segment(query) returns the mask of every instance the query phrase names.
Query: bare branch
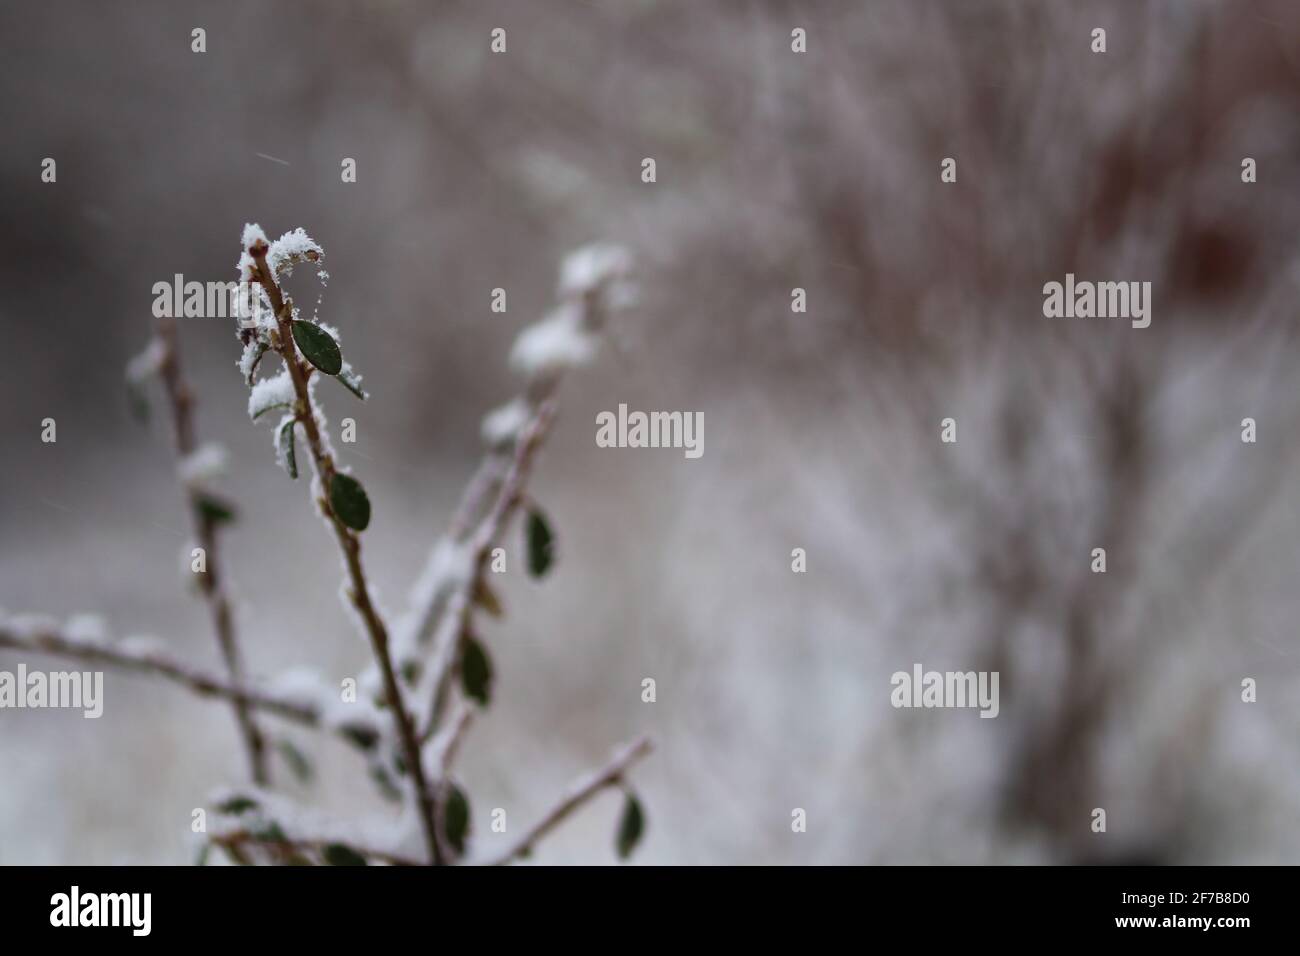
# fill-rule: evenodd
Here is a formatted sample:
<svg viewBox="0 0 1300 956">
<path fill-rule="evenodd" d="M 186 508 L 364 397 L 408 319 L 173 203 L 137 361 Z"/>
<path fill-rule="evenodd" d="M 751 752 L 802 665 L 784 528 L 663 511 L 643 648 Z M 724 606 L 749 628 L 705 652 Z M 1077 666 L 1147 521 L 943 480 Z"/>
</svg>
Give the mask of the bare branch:
<svg viewBox="0 0 1300 956">
<path fill-rule="evenodd" d="M 487 865 L 504 865 L 531 852 L 540 840 L 570 815 L 604 788 L 617 784 L 632 764 L 649 753 L 652 748 L 650 738 L 640 737 L 616 751 L 609 762 L 605 766 L 578 780 L 568 789 L 560 801 L 503 854 L 489 861 Z"/>
<path fill-rule="evenodd" d="M 476 713 L 472 704 L 462 701 L 457 709 L 455 714 L 444 729 L 433 740 L 431 746 L 433 757 L 431 761 L 432 771 L 431 776 L 437 779 L 446 777 L 454 761 L 466 733 Z"/>
<path fill-rule="evenodd" d="M 234 620 L 223 573 L 220 568 L 216 521 L 201 508 L 202 491 L 193 484 L 187 484 L 186 491 L 196 538 L 206 557 L 205 570 L 198 578 L 201 591 L 207 604 L 221 654 L 232 683 L 238 685 L 244 683 L 244 668 L 235 632 Z M 163 348 L 159 370 L 171 408 L 177 454 L 183 460 L 195 451 L 193 415 L 194 395 L 181 370 L 175 318 L 166 317 L 159 319 L 158 340 Z M 254 782 L 261 786 L 269 782 L 269 772 L 264 738 L 246 700 L 234 700 L 234 710 Z"/>
</svg>

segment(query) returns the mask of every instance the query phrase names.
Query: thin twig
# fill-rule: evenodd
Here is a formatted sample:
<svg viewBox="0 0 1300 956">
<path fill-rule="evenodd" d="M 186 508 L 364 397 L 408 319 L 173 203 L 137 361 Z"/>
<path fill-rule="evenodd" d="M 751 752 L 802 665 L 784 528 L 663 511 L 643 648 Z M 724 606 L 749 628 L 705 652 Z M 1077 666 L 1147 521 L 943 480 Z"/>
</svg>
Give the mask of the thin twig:
<svg viewBox="0 0 1300 956">
<path fill-rule="evenodd" d="M 197 487 L 187 486 L 186 490 L 191 518 L 198 544 L 205 552 L 205 569 L 199 578 L 200 589 L 207 604 L 221 654 L 231 681 L 237 685 L 244 683 L 244 667 L 237 640 L 231 606 L 220 567 L 216 523 L 200 506 L 201 494 Z M 158 336 L 163 350 L 159 370 L 171 407 L 177 454 L 182 461 L 196 450 L 193 416 L 194 396 L 181 371 L 175 318 L 164 317 L 159 320 Z M 234 704 L 235 715 L 247 756 L 253 781 L 260 786 L 269 783 L 269 771 L 264 738 L 246 701 L 236 700 Z"/>
<path fill-rule="evenodd" d="M 455 714 L 444 729 L 434 738 L 431 747 L 433 755 L 430 762 L 432 769 L 431 776 L 435 779 L 445 778 L 450 771 L 465 735 L 475 715 L 475 709 L 471 704 L 462 701 Z"/>
<path fill-rule="evenodd" d="M 267 294 L 276 319 L 279 340 L 275 345 L 291 378 L 296 397 L 295 418 L 303 426 L 322 492 L 318 506 L 333 528 L 344 557 L 350 583 L 349 597 L 364 623 L 385 687 L 385 695 L 392 714 L 408 770 L 414 783 L 420 819 L 428 851 L 435 864 L 444 862 L 436 834 L 434 801 L 427 783 L 415 726 L 404 701 L 391 660 L 387 630 L 372 600 L 360 557 L 360 538 L 333 513 L 327 498 L 336 469 L 333 459 L 324 447 L 307 381 L 312 367 L 299 359 L 292 334 L 292 303 L 283 296 L 267 260 L 268 245 L 259 238 L 246 252 L 255 260 L 258 280 Z"/>
<path fill-rule="evenodd" d="M 554 401 L 547 400 L 516 439 L 512 459 L 486 515 L 475 530 L 471 542 L 471 574 L 456 584 L 447 599 L 443 619 L 435 642 L 431 680 L 432 698 L 423 733 L 426 737 L 437 728 L 446 699 L 447 686 L 455 665 L 459 646 L 473 608 L 473 596 L 480 585 L 492 551 L 523 498 L 523 492 L 536 455 L 554 419 L 556 408 Z"/>
<path fill-rule="evenodd" d="M 78 639 L 50 626 L 16 628 L 6 621 L 0 621 L 0 646 L 17 650 L 53 654 L 93 663 L 104 663 L 130 670 L 160 675 L 186 687 L 200 696 L 220 698 L 265 711 L 310 726 L 319 726 L 321 717 L 318 709 L 309 704 L 284 698 L 262 689 L 236 683 L 221 676 L 190 667 L 158 652 L 135 650 L 125 646 Z"/>
<path fill-rule="evenodd" d="M 560 801 L 503 854 L 489 861 L 487 865 L 503 865 L 531 852 L 535 844 L 570 815 L 604 788 L 618 784 L 632 764 L 650 752 L 652 745 L 648 737 L 640 737 L 619 749 L 605 766 L 591 773 L 572 784 Z"/>
</svg>

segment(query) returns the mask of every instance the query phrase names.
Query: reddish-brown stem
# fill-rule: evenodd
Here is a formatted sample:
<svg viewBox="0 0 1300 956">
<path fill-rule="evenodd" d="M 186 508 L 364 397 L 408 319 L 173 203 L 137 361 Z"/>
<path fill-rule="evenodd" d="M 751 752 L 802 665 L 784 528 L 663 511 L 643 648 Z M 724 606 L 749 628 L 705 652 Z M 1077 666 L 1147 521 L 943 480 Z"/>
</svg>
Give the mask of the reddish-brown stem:
<svg viewBox="0 0 1300 956">
<path fill-rule="evenodd" d="M 218 697 L 308 725 L 319 725 L 320 715 L 316 707 L 277 696 L 271 693 L 225 679 L 215 674 L 198 670 L 158 652 L 132 650 L 125 646 L 80 640 L 51 625 L 34 629 L 15 628 L 0 620 L 0 647 L 58 655 L 92 663 L 112 664 L 121 668 L 160 675 L 184 686 L 200 696 Z"/>
<path fill-rule="evenodd" d="M 619 749 L 606 765 L 591 773 L 572 784 L 563 797 L 536 823 L 530 828 L 506 851 L 489 862 L 493 865 L 503 865 L 528 854 L 541 839 L 587 801 L 605 788 L 619 783 L 630 766 L 648 753 L 653 746 L 647 737 L 641 737 Z"/>
<path fill-rule="evenodd" d="M 418 813 L 430 857 L 436 865 L 444 862 L 436 831 L 434 799 L 428 786 L 415 726 L 403 698 L 391 660 L 388 633 L 371 597 L 360 557 L 360 538 L 333 511 L 327 498 L 336 469 L 332 456 L 326 451 L 317 423 L 308 388 L 309 366 L 299 358 L 292 334 L 292 304 L 283 296 L 266 258 L 269 246 L 259 240 L 247 250 L 256 263 L 258 280 L 267 294 L 276 320 L 278 339 L 275 345 L 291 378 L 296 397 L 295 418 L 302 426 L 314 463 L 322 494 L 317 504 L 331 525 L 344 556 L 349 582 L 348 596 L 363 621 L 384 684 L 385 696 L 391 711 L 406 765 L 414 783 Z"/>
<path fill-rule="evenodd" d="M 200 507 L 201 495 L 198 489 L 186 486 L 186 492 L 191 518 L 198 544 L 205 552 L 205 571 L 198 576 L 199 585 L 207 605 L 221 654 L 228 673 L 235 684 L 243 684 L 244 668 L 236 636 L 231 606 L 220 565 L 215 521 Z M 196 450 L 193 416 L 194 396 L 181 370 L 175 318 L 160 318 L 157 333 L 162 349 L 159 371 L 171 408 L 177 454 L 182 462 Z M 254 782 L 263 786 L 269 782 L 269 771 L 264 737 L 246 700 L 236 699 L 233 706 Z"/>
</svg>

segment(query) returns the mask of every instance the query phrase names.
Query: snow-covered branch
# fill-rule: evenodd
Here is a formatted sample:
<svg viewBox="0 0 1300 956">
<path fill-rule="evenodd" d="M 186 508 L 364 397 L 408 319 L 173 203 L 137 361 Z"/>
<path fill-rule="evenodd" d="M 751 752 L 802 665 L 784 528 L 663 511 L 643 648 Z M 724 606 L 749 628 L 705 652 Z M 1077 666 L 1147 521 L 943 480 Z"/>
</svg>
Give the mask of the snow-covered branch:
<svg viewBox="0 0 1300 956">
<path fill-rule="evenodd" d="M 446 598 L 446 609 L 435 637 L 431 680 L 432 696 L 423 733 L 426 737 L 436 729 L 445 705 L 448 683 L 454 669 L 460 644 L 469 627 L 475 596 L 485 585 L 484 577 L 492 549 L 499 543 L 509 521 L 523 500 L 525 486 L 537 452 L 549 430 L 555 414 L 555 402 L 549 399 L 537 412 L 516 441 L 508 468 L 500 481 L 495 483 L 495 493 L 490 507 L 467 542 L 462 545 L 469 555 L 469 573 L 453 581 Z"/>
<path fill-rule="evenodd" d="M 111 642 L 88 618 L 61 626 L 55 621 L 26 616 L 0 617 L 0 647 L 24 651 L 53 654 L 95 664 L 105 664 L 132 671 L 156 674 L 179 684 L 201 696 L 219 698 L 251 707 L 309 726 L 320 726 L 322 714 L 319 708 L 309 703 L 278 695 L 251 685 L 236 683 L 222 676 L 196 668 L 178 661 L 159 648 L 157 641 L 146 638 L 128 638 Z"/>
<path fill-rule="evenodd" d="M 369 640 L 374 665 L 358 680 L 332 685 L 306 670 L 292 670 L 266 684 L 250 682 L 239 656 L 230 601 L 217 563 L 218 527 L 234 509 L 208 491 L 207 481 L 225 460 L 219 447 L 195 443 L 192 393 L 181 372 L 174 320 L 164 318 L 148 348 L 128 369 L 128 384 L 138 391 L 144 376 L 159 376 L 170 403 L 181 477 L 206 563 L 197 580 L 209 608 L 227 674 L 220 675 L 180 662 L 158 643 L 139 638 L 113 642 L 90 618 L 61 624 L 45 618 L 0 616 L 0 648 L 51 654 L 161 676 L 202 696 L 223 699 L 234 706 L 252 769 L 254 789 L 216 802 L 216 813 L 230 819 L 207 838 L 236 862 L 421 865 L 455 863 L 467 858 L 471 803 L 451 769 L 479 707 L 490 703 L 492 668 L 486 649 L 474 634 L 474 612 L 504 613 L 486 572 L 498 569 L 499 548 L 516 513 L 528 510 L 528 572 L 540 577 L 552 564 L 553 531 L 526 486 L 557 413 L 557 389 L 567 371 L 592 357 L 605 316 L 629 297 L 627 255 L 616 247 L 594 246 L 572 255 L 563 268 L 558 309 L 520 334 L 510 359 L 526 380 L 520 395 L 484 419 L 486 455 L 413 592 L 410 608 L 391 638 L 361 560 L 361 534 L 370 522 L 370 501 L 359 481 L 337 464 L 314 387 L 331 376 L 362 401 L 361 379 L 342 357 L 335 329 L 301 317 L 279 282 L 295 263 L 319 263 L 324 252 L 301 228 L 270 244 L 259 226 L 244 227 L 237 290 L 233 294 L 243 351 L 239 366 L 249 393 L 250 418 L 278 408 L 284 415 L 274 433 L 277 457 L 291 478 L 298 478 L 298 440 L 303 438 L 313 468 L 312 499 L 339 546 L 345 570 L 343 594 Z M 370 774 L 386 796 L 407 800 L 392 845 L 306 816 L 267 790 L 266 739 L 254 718 L 257 711 L 337 734 L 367 755 Z M 579 782 L 497 862 L 518 858 L 602 788 L 622 784 L 628 768 L 651 748 L 644 737 L 619 750 L 605 767 Z M 624 856 L 644 827 L 640 804 L 630 790 L 618 842 Z M 281 741 L 289 765 L 304 779 L 311 764 L 289 741 Z M 412 809 L 425 844 L 423 859 L 410 853 Z M 283 369 L 258 379 L 258 366 L 267 354 L 280 357 Z M 412 709 L 401 684 L 405 684 L 428 709 Z"/>
<path fill-rule="evenodd" d="M 198 544 L 205 553 L 205 569 L 198 577 L 200 590 L 207 604 L 217 642 L 228 674 L 235 685 L 244 684 L 244 666 L 235 631 L 234 618 L 219 556 L 218 527 L 221 515 L 229 515 L 229 510 L 211 497 L 203 485 L 202 465 L 213 458 L 224 458 L 222 450 L 213 446 L 197 447 L 193 419 L 194 393 L 182 373 L 175 318 L 163 317 L 159 321 L 156 339 L 159 360 L 158 373 L 164 385 L 171 411 L 180 475 L 189 501 L 192 523 Z M 264 737 L 246 700 L 235 700 L 234 705 L 236 719 L 247 756 L 253 781 L 260 786 L 269 782 L 269 771 Z"/>
<path fill-rule="evenodd" d="M 442 862 L 434 823 L 435 805 L 427 783 L 416 728 L 404 700 L 390 657 L 387 629 L 373 601 L 361 559 L 360 531 L 368 524 L 370 504 L 359 484 L 337 470 L 307 381 L 317 371 L 335 376 L 343 370 L 341 355 L 327 329 L 297 319 L 291 301 L 282 294 L 276 273 L 267 258 L 272 249 L 259 227 L 248 226 L 244 235 L 244 253 L 252 262 L 251 273 L 266 294 L 276 323 L 270 345 L 278 352 L 291 381 L 295 398 L 289 443 L 294 441 L 292 433 L 299 425 L 305 434 L 315 470 L 320 511 L 332 528 L 344 557 L 348 579 L 347 594 L 365 627 L 384 685 L 385 695 L 416 796 L 417 809 L 431 859 Z M 299 357 L 299 345 L 307 354 Z"/>
<path fill-rule="evenodd" d="M 209 836 L 210 844 L 223 848 L 237 863 L 248 864 L 254 862 L 250 851 L 257 849 L 265 852 L 277 863 L 289 865 L 366 865 L 377 862 L 393 866 L 424 866 L 420 860 L 353 842 L 321 837 L 291 837 L 276 829 L 257 830 L 237 829 Z"/>
</svg>

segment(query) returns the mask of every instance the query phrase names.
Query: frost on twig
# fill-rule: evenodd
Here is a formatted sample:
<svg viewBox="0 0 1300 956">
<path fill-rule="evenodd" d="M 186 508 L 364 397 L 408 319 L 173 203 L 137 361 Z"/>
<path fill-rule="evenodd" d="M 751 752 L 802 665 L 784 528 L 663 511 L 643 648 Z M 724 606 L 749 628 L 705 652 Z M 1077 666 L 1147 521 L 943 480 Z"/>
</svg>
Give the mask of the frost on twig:
<svg viewBox="0 0 1300 956">
<path fill-rule="evenodd" d="M 532 457 L 543 439 L 554 396 L 566 372 L 589 361 L 596 352 L 599 334 L 611 313 L 630 304 L 635 298 L 630 255 L 622 247 L 600 242 L 573 252 L 562 266 L 558 292 L 562 302 L 555 312 L 521 332 L 511 352 L 511 364 L 523 379 L 523 392 L 485 417 L 482 434 L 489 450 L 460 502 L 449 533 L 435 545 L 411 593 L 407 613 L 399 623 L 395 639 L 402 662 L 418 662 L 425 646 L 451 607 L 469 601 L 482 580 L 482 557 L 472 545 L 494 547 L 519 501 L 523 486 L 507 487 L 503 483 L 511 469 L 526 479 Z M 499 500 L 504 487 L 512 500 Z M 528 434 L 531 440 L 520 443 L 520 437 Z"/>
<path fill-rule="evenodd" d="M 581 250 L 565 261 L 558 287 L 559 303 L 551 314 L 519 335 L 510 362 L 524 380 L 519 394 L 483 421 L 485 454 L 442 539 L 435 544 L 392 640 L 361 558 L 361 535 L 371 522 L 372 503 L 360 479 L 338 464 L 317 390 L 321 378 L 335 378 L 355 399 L 366 400 L 360 377 L 343 355 L 339 330 L 300 313 L 280 285 L 297 264 L 314 263 L 324 284 L 323 249 L 300 228 L 270 242 L 259 226 L 249 224 L 243 232 L 235 308 L 242 351 L 237 367 L 249 390 L 247 410 L 254 421 L 279 411 L 272 435 L 277 462 L 295 479 L 304 460 L 311 465 L 310 498 L 338 545 L 345 572 L 340 596 L 370 644 L 373 662 L 357 679 L 351 697 L 310 669 L 295 668 L 266 683 L 248 680 L 239 657 L 229 600 L 217 562 L 217 528 L 234 517 L 234 507 L 209 490 L 228 462 L 224 448 L 194 439 L 191 392 L 181 374 L 173 319 L 164 320 L 147 349 L 127 369 L 128 386 L 142 403 L 144 382 L 157 375 L 167 388 L 177 440 L 177 474 L 192 506 L 196 535 L 208 553 L 207 571 L 199 575 L 227 670 L 225 677 L 177 661 L 160 642 L 143 638 L 113 641 L 97 618 L 76 618 L 61 625 L 53 619 L 0 615 L 0 647 L 50 654 L 161 676 L 201 696 L 224 699 L 234 707 L 252 764 L 254 785 L 213 798 L 216 822 L 205 843 L 237 863 L 418 865 L 460 862 L 470 854 L 471 798 L 451 771 L 477 713 L 493 701 L 494 670 L 488 648 L 474 628 L 478 611 L 500 618 L 506 611 L 484 573 L 515 515 L 525 512 L 528 573 L 541 578 L 555 562 L 555 535 L 545 514 L 527 492 L 528 481 L 557 412 L 557 387 L 568 371 L 593 359 L 607 315 L 634 299 L 628 254 L 616 246 L 600 245 Z M 383 794 L 403 803 L 398 825 L 382 833 L 337 824 L 291 804 L 266 789 L 266 743 L 255 712 L 335 734 L 365 755 L 370 775 Z M 625 774 L 651 747 L 643 738 L 618 751 L 607 765 L 580 781 L 496 862 L 527 856 L 537 842 L 595 794 L 612 785 L 627 788 Z M 629 853 L 645 826 L 641 805 L 629 789 L 617 842 L 620 856 Z M 291 740 L 276 738 L 276 746 L 296 773 L 307 774 L 310 763 Z M 411 853 L 412 827 L 417 821 L 425 853 Z M 279 358 L 279 369 L 265 370 L 266 357 Z"/>
<path fill-rule="evenodd" d="M 156 375 L 162 382 L 171 413 L 176 448 L 178 477 L 188 497 L 194 535 L 205 557 L 204 570 L 195 578 L 208 607 L 214 633 L 228 674 L 235 684 L 243 682 L 244 667 L 219 554 L 218 526 L 234 518 L 234 508 L 209 490 L 210 484 L 225 471 L 227 455 L 223 447 L 215 443 L 198 444 L 193 419 L 194 395 L 182 371 L 175 318 L 161 317 L 156 332 L 144 352 L 129 364 L 126 375 L 133 402 L 138 406 L 145 402 L 143 386 L 146 379 Z M 264 737 L 246 701 L 234 700 L 234 710 L 254 782 L 262 785 L 270 781 Z"/>
<path fill-rule="evenodd" d="M 91 663 L 109 664 L 127 670 L 156 674 L 182 685 L 200 696 L 218 697 L 265 711 L 307 725 L 319 725 L 322 714 L 317 706 L 281 697 L 250 684 L 240 684 L 174 659 L 159 649 L 159 640 L 130 637 L 115 641 L 109 638 L 99 619 L 85 616 L 71 619 L 63 626 L 51 618 L 33 615 L 0 615 L 0 647 L 56 655 Z"/>
<path fill-rule="evenodd" d="M 403 853 L 394 843 L 394 835 L 380 827 L 345 824 L 298 806 L 281 796 L 253 788 L 243 790 L 225 790 L 214 794 L 208 803 L 213 812 L 213 823 L 207 835 L 207 845 L 218 847 L 236 864 L 247 865 L 262 862 L 280 865 L 320 865 L 343 866 L 379 864 L 401 866 L 418 866 L 421 862 Z M 201 860 L 206 863 L 206 848 Z"/>
<path fill-rule="evenodd" d="M 345 564 L 347 584 L 346 595 L 363 625 L 384 686 L 384 701 L 390 712 L 403 766 L 413 785 L 416 809 L 431 861 L 441 863 L 442 855 L 436 832 L 434 799 L 427 782 L 416 729 L 393 668 L 387 630 L 374 601 L 361 558 L 360 533 L 369 525 L 371 505 L 358 479 L 338 469 L 324 426 L 325 419 L 314 396 L 314 375 L 338 376 L 344 365 L 335 330 L 300 318 L 290 299 L 283 294 L 279 283 L 280 269 L 300 256 L 319 262 L 323 254 L 319 246 L 300 229 L 286 234 L 272 247 L 259 226 L 245 226 L 240 268 L 258 283 L 275 322 L 274 330 L 258 328 L 253 334 L 260 340 L 264 334 L 267 346 L 279 354 L 288 383 L 267 387 L 272 393 L 263 400 L 284 398 L 292 387 L 292 414 L 302 429 L 315 474 L 316 504 L 339 544 Z M 250 396 L 250 415 L 259 414 Z M 264 383 L 253 385 L 254 397 Z M 240 328 L 241 338 L 247 338 L 248 329 Z M 288 443 L 295 441 L 290 428 Z"/>
</svg>

